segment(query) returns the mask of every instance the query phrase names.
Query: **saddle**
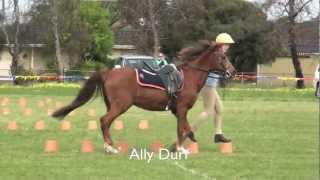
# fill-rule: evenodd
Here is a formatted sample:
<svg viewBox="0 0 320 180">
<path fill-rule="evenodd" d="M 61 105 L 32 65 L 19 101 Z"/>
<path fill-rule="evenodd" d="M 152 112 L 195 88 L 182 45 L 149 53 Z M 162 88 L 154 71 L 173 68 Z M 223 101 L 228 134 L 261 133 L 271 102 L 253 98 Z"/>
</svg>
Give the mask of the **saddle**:
<svg viewBox="0 0 320 180">
<path fill-rule="evenodd" d="M 176 97 L 176 92 L 180 89 L 182 88 L 183 82 L 183 76 L 182 72 L 179 72 L 174 65 L 170 64 L 169 64 L 159 69 L 155 69 L 149 66 L 148 70 L 144 69 L 137 69 L 137 79 L 138 83 L 142 86 L 150 87 L 158 89 L 165 90 L 170 98 L 175 97 Z"/>
</svg>

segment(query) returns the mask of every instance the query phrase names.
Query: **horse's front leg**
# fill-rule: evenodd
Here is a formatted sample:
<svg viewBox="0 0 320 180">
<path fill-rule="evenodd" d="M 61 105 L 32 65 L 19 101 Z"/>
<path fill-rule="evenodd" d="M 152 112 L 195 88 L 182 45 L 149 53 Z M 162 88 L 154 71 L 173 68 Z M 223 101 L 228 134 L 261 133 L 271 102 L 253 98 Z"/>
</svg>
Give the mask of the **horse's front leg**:
<svg viewBox="0 0 320 180">
<path fill-rule="evenodd" d="M 182 108 L 178 110 L 176 115 L 177 117 L 177 135 L 178 139 L 176 145 L 176 150 L 179 151 L 184 152 L 188 151 L 184 149 L 183 144 L 183 143 L 188 136 L 192 141 L 196 142 L 193 132 L 192 132 L 189 124 L 187 120 L 187 113 L 188 109 L 184 108 Z"/>
</svg>

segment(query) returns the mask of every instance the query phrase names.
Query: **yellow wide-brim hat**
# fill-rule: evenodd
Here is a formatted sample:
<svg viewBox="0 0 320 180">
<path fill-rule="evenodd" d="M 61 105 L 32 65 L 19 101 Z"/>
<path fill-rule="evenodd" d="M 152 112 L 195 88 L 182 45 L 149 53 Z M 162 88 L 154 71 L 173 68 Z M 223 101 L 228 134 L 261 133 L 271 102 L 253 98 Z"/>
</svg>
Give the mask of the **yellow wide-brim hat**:
<svg viewBox="0 0 320 180">
<path fill-rule="evenodd" d="M 235 43 L 232 37 L 227 33 L 221 33 L 217 35 L 216 40 L 215 42 L 219 44 L 233 44 Z"/>
</svg>

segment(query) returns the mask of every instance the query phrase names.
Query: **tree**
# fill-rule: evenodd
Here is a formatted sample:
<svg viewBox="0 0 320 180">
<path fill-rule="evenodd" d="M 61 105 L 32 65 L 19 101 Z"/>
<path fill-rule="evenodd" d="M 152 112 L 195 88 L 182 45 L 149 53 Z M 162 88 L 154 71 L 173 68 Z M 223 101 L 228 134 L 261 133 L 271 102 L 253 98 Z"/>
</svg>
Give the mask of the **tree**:
<svg viewBox="0 0 320 180">
<path fill-rule="evenodd" d="M 165 27 L 165 22 L 168 18 L 167 13 L 168 6 L 166 2 L 167 1 L 149 0 L 134 1 L 126 0 L 119 0 L 118 5 L 119 11 L 118 20 L 113 23 L 113 29 L 116 30 L 127 25 L 131 26 L 135 29 L 139 31 L 137 42 L 138 49 L 143 52 L 148 54 L 152 54 L 156 57 L 159 53 L 159 48 L 161 45 L 161 40 L 165 38 L 164 31 L 163 27 Z"/>
<path fill-rule="evenodd" d="M 37 39 L 40 39 L 40 41 L 47 44 L 46 48 L 44 50 L 48 55 L 54 54 L 54 61 L 51 61 L 47 64 L 50 69 L 53 68 L 58 70 L 58 73 L 61 73 L 61 70 L 68 65 L 67 63 L 62 60 L 58 62 L 57 49 L 60 49 L 60 54 L 67 54 L 69 58 L 70 67 L 80 63 L 83 51 L 84 51 L 90 42 L 88 37 L 88 33 L 83 30 L 85 26 L 81 23 L 80 14 L 80 0 L 57 0 L 59 1 L 51 0 L 34 0 L 32 8 L 30 10 L 29 15 L 32 19 L 27 23 L 31 26 L 37 31 Z M 56 48 L 57 43 L 57 39 L 59 40 L 60 48 Z"/>
<path fill-rule="evenodd" d="M 13 75 L 17 75 L 19 68 L 18 70 L 19 55 L 21 52 L 21 45 L 19 41 L 20 33 L 20 15 L 21 17 L 19 6 L 19 0 L 13 0 L 13 16 L 12 31 L 8 32 L 9 23 L 7 22 L 6 24 L 6 20 L 8 19 L 6 12 L 5 0 L 2 0 L 2 13 L 1 28 L 3 33 L 5 37 L 6 43 L 8 47 L 10 55 L 12 56 L 11 73 Z"/>
<path fill-rule="evenodd" d="M 179 49 L 184 45 L 199 39 L 205 39 L 214 40 L 217 35 L 222 32 L 227 32 L 232 35 L 236 42 L 236 44 L 232 45 L 230 51 L 230 58 L 238 71 L 255 71 L 257 63 L 258 64 L 269 62 L 274 60 L 278 53 L 279 45 L 274 29 L 273 23 L 267 21 L 267 17 L 259 8 L 248 2 L 237 0 L 200 0 L 202 1 L 189 0 L 185 1 L 181 0 L 176 0 L 172 6 L 174 6 L 175 12 L 173 20 L 169 22 L 169 24 L 171 31 L 168 31 L 168 41 L 164 42 L 166 51 L 170 54 L 175 54 L 169 51 Z M 181 42 L 183 44 L 178 44 L 177 42 Z"/>
<path fill-rule="evenodd" d="M 218 7 L 213 10 L 209 11 L 209 16 L 215 18 L 215 23 L 209 24 L 211 31 L 207 32 L 208 36 L 214 39 L 219 32 L 228 32 L 235 38 L 236 44 L 232 45 L 230 51 L 230 56 L 233 63 L 238 71 L 247 72 L 256 71 L 257 64 L 267 63 L 275 60 L 281 49 L 280 44 L 278 40 L 278 36 L 275 32 L 275 28 L 272 22 L 267 21 L 267 16 L 262 11 L 262 10 L 250 3 L 241 1 L 229 1 L 219 7 L 222 1 L 215 1 L 215 4 L 210 6 Z"/>
<path fill-rule="evenodd" d="M 147 0 L 147 3 L 148 17 L 150 21 L 150 24 L 153 36 L 153 47 L 154 51 L 153 52 L 154 56 L 158 56 L 159 52 L 160 43 L 158 29 L 159 27 L 156 26 L 157 23 L 155 9 L 155 2 L 151 0 Z"/>
<path fill-rule="evenodd" d="M 50 3 L 52 15 L 51 21 L 52 23 L 52 31 L 54 35 L 55 48 L 55 52 L 56 60 L 58 65 L 59 75 L 62 76 L 63 76 L 64 70 L 64 65 L 63 65 L 61 52 L 60 37 L 58 19 L 58 5 L 59 1 L 57 0 L 51 0 Z"/>
<path fill-rule="evenodd" d="M 313 1 L 311 0 L 284 0 L 276 1 L 272 0 L 268 0 L 263 4 L 265 8 L 265 11 L 274 11 L 275 8 L 278 12 L 278 17 L 287 16 L 288 21 L 288 39 L 289 47 L 293 65 L 295 70 L 295 74 L 296 78 L 303 78 L 303 74 L 298 54 L 296 40 L 296 29 L 297 17 L 302 14 L 307 12 L 308 14 L 308 5 Z M 301 79 L 297 81 L 296 87 L 299 88 L 303 88 L 305 87 L 303 79 Z"/>
<path fill-rule="evenodd" d="M 63 0 L 55 1 L 56 3 L 57 18 L 52 18 L 54 13 L 52 4 L 53 0 L 34 0 L 36 1 L 31 9 L 30 15 L 32 20 L 29 23 L 39 28 L 39 34 L 40 38 L 48 44 L 47 49 L 48 53 L 57 53 L 52 51 L 56 46 L 55 40 L 59 38 L 61 49 L 61 53 L 63 52 L 68 54 L 70 59 L 70 66 L 79 68 L 85 61 L 90 59 L 94 63 L 102 63 L 105 65 L 109 65 L 110 60 L 107 56 L 111 53 L 113 41 L 113 36 L 110 25 L 110 16 L 108 8 L 103 2 L 93 1 L 67 0 Z M 54 33 L 56 29 L 58 30 L 58 33 Z M 58 67 L 58 63 L 54 64 Z M 51 20 L 56 19 L 56 22 Z M 48 33 L 48 31 L 53 32 L 53 33 Z"/>
<path fill-rule="evenodd" d="M 110 14 L 109 9 L 103 6 L 102 2 L 91 2 L 89 3 L 82 3 L 80 9 L 80 13 L 81 21 L 85 26 L 82 27 L 88 32 L 91 43 L 87 47 L 86 53 L 90 54 L 85 58 L 89 59 L 88 58 L 104 64 L 109 64 L 109 56 L 112 50 L 113 42 L 113 34 L 111 29 Z"/>
<path fill-rule="evenodd" d="M 254 4 L 240 0 L 179 0 L 153 1 L 148 2 L 147 0 L 140 1 L 124 0 L 119 1 L 120 14 L 118 23 L 119 27 L 123 27 L 125 23 L 130 25 L 141 32 L 139 35 L 140 40 L 136 40 L 138 48 L 145 52 L 149 52 L 154 51 L 154 47 L 160 45 L 163 52 L 171 58 L 184 46 L 202 39 L 214 40 L 217 34 L 224 32 L 230 33 L 235 39 L 237 43 L 233 45 L 230 51 L 231 59 L 238 71 L 255 71 L 257 63 L 264 63 L 274 60 L 278 52 L 280 43 L 277 43 L 277 37 L 274 31 L 273 23 L 267 21 L 267 16 L 257 7 Z"/>
</svg>

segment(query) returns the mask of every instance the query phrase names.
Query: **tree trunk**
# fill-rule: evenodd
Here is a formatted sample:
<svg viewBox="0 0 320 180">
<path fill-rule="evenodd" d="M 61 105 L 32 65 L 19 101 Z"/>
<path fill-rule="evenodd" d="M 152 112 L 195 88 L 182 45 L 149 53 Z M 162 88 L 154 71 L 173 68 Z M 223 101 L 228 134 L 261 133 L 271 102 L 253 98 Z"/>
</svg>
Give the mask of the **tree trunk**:
<svg viewBox="0 0 320 180">
<path fill-rule="evenodd" d="M 14 14 L 15 20 L 14 24 L 15 30 L 14 42 L 14 46 L 11 48 L 10 53 L 12 57 L 12 63 L 10 68 L 11 70 L 11 75 L 17 75 L 18 71 L 18 66 L 20 50 L 19 38 L 20 30 L 20 19 L 19 4 L 19 0 L 14 0 Z M 16 81 L 12 82 L 15 84 L 16 84 Z"/>
<path fill-rule="evenodd" d="M 5 25 L 6 18 L 5 7 L 5 0 L 2 0 L 2 13 L 3 19 L 1 21 L 1 29 L 4 34 L 7 46 L 8 45 L 10 45 L 9 35 L 8 35 Z M 10 53 L 11 49 L 9 46 L 9 51 Z"/>
<path fill-rule="evenodd" d="M 298 55 L 296 41 L 296 36 L 295 27 L 296 23 L 295 19 L 297 15 L 297 12 L 295 12 L 295 0 L 289 0 L 289 26 L 288 30 L 289 40 L 290 51 L 293 65 L 295 70 L 295 74 L 296 78 L 302 78 L 304 77 L 303 74 L 300 61 Z M 304 82 L 303 78 L 302 80 L 298 80 L 296 84 L 296 88 L 303 89 L 301 88 L 305 88 Z"/>
<path fill-rule="evenodd" d="M 58 22 L 58 2 L 56 0 L 52 0 L 52 11 L 53 15 L 52 17 L 52 21 L 53 27 L 52 25 L 55 41 L 55 51 L 56 59 L 58 67 L 59 72 L 59 76 L 63 76 L 64 72 L 64 70 L 61 53 L 61 47 L 59 35 Z"/>
<path fill-rule="evenodd" d="M 17 75 L 18 71 L 18 64 L 19 58 L 17 54 L 13 53 L 12 55 L 11 53 L 12 58 L 11 67 L 10 66 L 11 74 L 12 76 Z"/>
<path fill-rule="evenodd" d="M 152 0 L 148 0 L 148 13 L 150 20 L 151 26 L 153 37 L 154 44 L 153 48 L 153 52 L 154 56 L 158 56 L 159 54 L 159 49 L 160 45 L 159 38 L 158 30 L 156 26 L 156 20 L 154 12 L 154 6 Z"/>
<path fill-rule="evenodd" d="M 14 42 L 12 43 L 10 42 L 9 35 L 5 26 L 6 13 L 5 12 L 5 0 L 2 0 L 2 14 L 3 18 L 1 22 L 1 28 L 5 36 L 5 40 L 8 47 L 9 54 L 12 56 L 12 60 L 10 68 L 11 74 L 13 76 L 17 75 L 19 70 L 18 68 L 19 59 L 19 55 L 21 51 L 21 47 L 19 42 L 20 28 L 20 17 L 19 4 L 19 0 L 14 0 L 13 2 L 14 8 L 13 13 L 14 17 L 14 21 L 13 25 L 15 28 L 14 39 L 13 37 Z M 13 81 L 14 84 L 16 84 L 16 81 Z"/>
<path fill-rule="evenodd" d="M 60 44 L 59 33 L 57 24 L 54 24 L 54 29 L 55 45 L 55 50 L 56 60 L 58 65 L 59 75 L 62 76 L 63 76 L 63 69 L 64 69 L 62 60 L 61 55 L 61 48 Z"/>
</svg>

